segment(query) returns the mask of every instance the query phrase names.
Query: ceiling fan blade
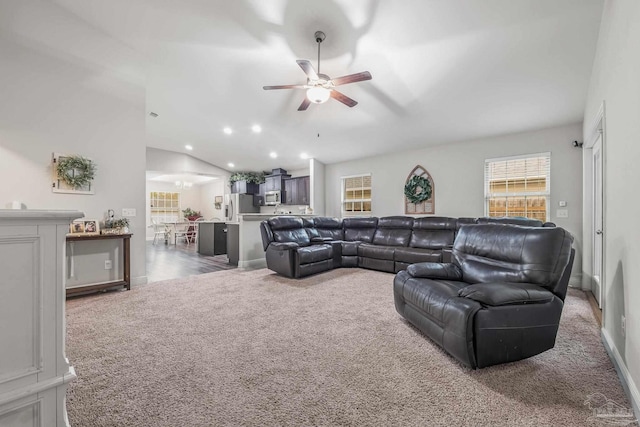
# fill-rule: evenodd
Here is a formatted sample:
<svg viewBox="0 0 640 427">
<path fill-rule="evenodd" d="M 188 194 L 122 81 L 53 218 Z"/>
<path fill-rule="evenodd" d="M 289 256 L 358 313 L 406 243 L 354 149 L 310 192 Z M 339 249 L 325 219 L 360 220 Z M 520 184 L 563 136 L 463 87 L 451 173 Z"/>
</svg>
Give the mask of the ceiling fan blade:
<svg viewBox="0 0 640 427">
<path fill-rule="evenodd" d="M 319 79 L 318 75 L 309 60 L 296 60 L 297 63 L 302 69 L 308 77 L 311 80 L 315 81 L 319 80 Z"/>
<path fill-rule="evenodd" d="M 265 90 L 284 89 L 304 89 L 308 87 L 305 85 L 276 85 L 274 86 L 263 86 L 264 91 Z"/>
<path fill-rule="evenodd" d="M 332 79 L 331 80 L 335 86 L 337 86 L 367 80 L 371 80 L 372 78 L 371 74 L 367 71 L 358 73 L 344 76 Z"/>
<path fill-rule="evenodd" d="M 357 101 L 354 100 L 339 92 L 334 89 L 332 90 L 331 91 L 331 97 L 341 102 L 349 107 L 353 107 L 358 104 Z"/>
<path fill-rule="evenodd" d="M 300 105 L 298 109 L 298 111 L 303 111 L 307 109 L 311 103 L 311 101 L 307 98 L 305 97 L 303 101 Z"/>
</svg>

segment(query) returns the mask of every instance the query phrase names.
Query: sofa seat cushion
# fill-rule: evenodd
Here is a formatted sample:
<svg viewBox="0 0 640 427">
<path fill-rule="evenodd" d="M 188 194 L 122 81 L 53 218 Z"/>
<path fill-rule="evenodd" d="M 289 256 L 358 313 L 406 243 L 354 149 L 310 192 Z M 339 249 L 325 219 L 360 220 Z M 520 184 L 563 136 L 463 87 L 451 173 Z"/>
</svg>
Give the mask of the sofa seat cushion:
<svg viewBox="0 0 640 427">
<path fill-rule="evenodd" d="M 394 252 L 396 248 L 394 247 L 383 246 L 363 243 L 358 246 L 358 256 L 366 258 L 369 258 L 394 261 Z"/>
<path fill-rule="evenodd" d="M 411 264 L 423 262 L 441 262 L 441 251 L 433 249 L 426 249 L 406 247 L 399 247 L 395 249 L 394 260 L 400 262 Z"/>
<path fill-rule="evenodd" d="M 331 244 L 322 244 L 299 248 L 297 251 L 299 259 L 299 264 L 308 264 L 326 260 L 332 259 L 333 253 Z"/>
<path fill-rule="evenodd" d="M 346 256 L 357 256 L 358 254 L 358 246 L 362 243 L 358 241 L 342 241 L 341 244 L 341 255 Z"/>
</svg>

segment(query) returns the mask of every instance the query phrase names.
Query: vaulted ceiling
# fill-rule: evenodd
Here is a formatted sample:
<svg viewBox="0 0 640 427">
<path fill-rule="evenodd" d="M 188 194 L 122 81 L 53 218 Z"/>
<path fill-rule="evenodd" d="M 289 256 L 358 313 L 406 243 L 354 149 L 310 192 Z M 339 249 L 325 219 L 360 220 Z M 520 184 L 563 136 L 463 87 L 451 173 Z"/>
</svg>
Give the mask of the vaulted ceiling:
<svg viewBox="0 0 640 427">
<path fill-rule="evenodd" d="M 289 170 L 306 166 L 302 152 L 327 164 L 389 152 L 579 122 L 582 118 L 602 11 L 602 0 L 240 0 L 54 0 L 57 4 L 91 27 L 120 42 L 144 59 L 142 68 L 124 56 L 119 59 L 123 75 L 143 74 L 147 111 L 159 114 L 146 117 L 147 146 L 185 153 L 186 144 L 194 148 L 189 154 L 229 170 L 267 170 L 278 166 Z M 317 47 L 313 35 L 317 29 L 327 33 L 321 49 L 321 71 L 332 77 L 368 70 L 374 79 L 341 87 L 342 92 L 360 103 L 352 109 L 334 100 L 297 112 L 305 90 L 263 91 L 263 85 L 302 84 L 307 80 L 295 59 L 309 59 L 317 69 Z M 250 130 L 255 123 L 263 128 L 260 134 Z M 229 136 L 223 132 L 225 126 L 234 130 Z"/>
</svg>

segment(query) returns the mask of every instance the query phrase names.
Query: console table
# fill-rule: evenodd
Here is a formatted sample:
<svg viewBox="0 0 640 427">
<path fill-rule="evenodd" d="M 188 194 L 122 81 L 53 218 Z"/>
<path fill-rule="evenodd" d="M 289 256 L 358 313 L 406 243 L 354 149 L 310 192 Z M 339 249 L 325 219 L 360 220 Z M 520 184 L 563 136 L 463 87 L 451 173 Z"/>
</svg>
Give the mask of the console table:
<svg viewBox="0 0 640 427">
<path fill-rule="evenodd" d="M 125 289 L 130 290 L 130 239 L 132 235 L 131 233 L 126 233 L 124 234 L 92 235 L 67 235 L 66 239 L 67 243 L 97 240 L 108 240 L 119 239 L 123 241 L 123 249 L 122 253 L 123 257 L 123 280 L 118 280 L 77 286 L 66 289 L 66 295 L 68 296 L 91 291 L 97 291 L 120 286 L 124 286 Z"/>
</svg>

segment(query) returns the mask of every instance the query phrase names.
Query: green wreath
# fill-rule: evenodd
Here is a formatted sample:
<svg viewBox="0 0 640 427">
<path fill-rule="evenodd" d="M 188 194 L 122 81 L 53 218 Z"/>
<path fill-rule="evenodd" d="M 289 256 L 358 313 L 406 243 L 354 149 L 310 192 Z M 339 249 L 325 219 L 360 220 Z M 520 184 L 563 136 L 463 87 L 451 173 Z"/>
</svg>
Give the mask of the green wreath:
<svg viewBox="0 0 640 427">
<path fill-rule="evenodd" d="M 404 193 L 410 203 L 417 204 L 421 203 L 431 198 L 432 194 L 432 187 L 430 181 L 422 176 L 415 175 L 404 185 Z M 420 190 L 418 193 L 418 187 Z"/>
<path fill-rule="evenodd" d="M 58 158 L 58 163 L 56 167 L 57 174 L 60 179 L 73 188 L 76 189 L 84 187 L 90 183 L 94 179 L 96 168 L 92 161 L 80 156 L 66 156 Z"/>
</svg>

